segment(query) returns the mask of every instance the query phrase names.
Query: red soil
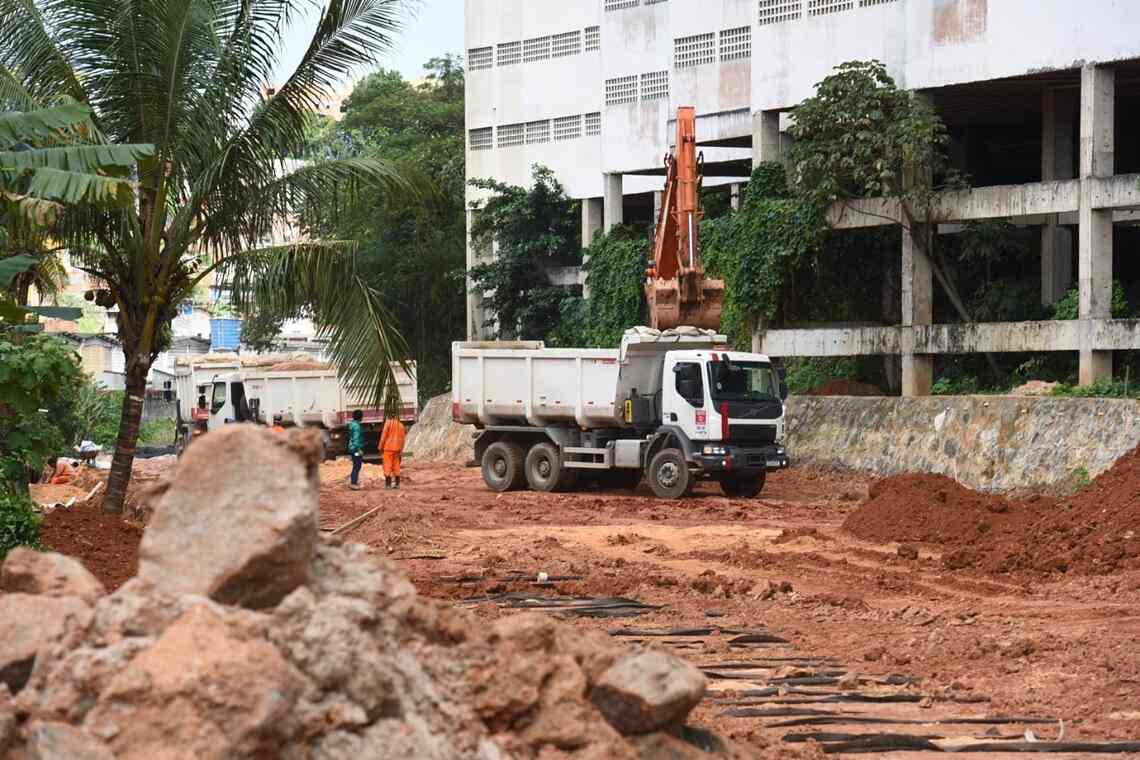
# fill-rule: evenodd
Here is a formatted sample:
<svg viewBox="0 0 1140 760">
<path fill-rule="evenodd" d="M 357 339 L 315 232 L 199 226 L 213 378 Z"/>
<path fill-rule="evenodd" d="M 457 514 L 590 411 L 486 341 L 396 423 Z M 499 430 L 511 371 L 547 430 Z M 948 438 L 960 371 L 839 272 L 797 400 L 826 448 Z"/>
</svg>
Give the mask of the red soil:
<svg viewBox="0 0 1140 760">
<path fill-rule="evenodd" d="M 49 550 L 75 557 L 110 590 L 114 590 L 136 574 L 138 563 L 138 547 L 143 528 L 123 519 L 121 515 L 108 514 L 102 511 L 101 499 L 94 499 L 91 503 L 76 506 L 69 510 L 57 509 L 45 515 L 41 527 L 41 542 Z"/>
<path fill-rule="evenodd" d="M 882 480 L 871 487 L 868 500 L 845 520 L 843 529 L 863 539 L 879 542 L 918 542 L 935 545 L 942 551 L 944 564 L 953 569 L 974 568 L 993 573 L 1029 572 L 1099 574 L 1140 567 L 1140 448 L 1126 455 L 1088 487 L 1067 499 L 1057 500 L 1041 497 L 1016 500 L 970 490 L 941 475 L 903 475 Z"/>
</svg>

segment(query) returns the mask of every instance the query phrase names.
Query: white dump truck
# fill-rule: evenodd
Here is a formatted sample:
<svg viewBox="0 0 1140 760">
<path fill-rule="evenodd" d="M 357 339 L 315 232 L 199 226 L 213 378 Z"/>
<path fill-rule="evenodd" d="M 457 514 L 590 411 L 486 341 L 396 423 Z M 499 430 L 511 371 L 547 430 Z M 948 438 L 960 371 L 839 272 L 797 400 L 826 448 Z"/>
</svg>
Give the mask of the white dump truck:
<svg viewBox="0 0 1140 760">
<path fill-rule="evenodd" d="M 238 357 L 234 355 L 180 361 L 176 369 L 178 408 L 179 447 L 184 448 L 193 437 L 233 422 L 253 422 L 270 426 L 278 415 L 284 426 L 311 426 L 325 431 L 326 455 L 331 458 L 346 453 L 346 426 L 356 408 L 362 410 L 366 459 L 378 457 L 377 445 L 384 419 L 383 410 L 364 400 L 364 395 L 344 385 L 334 367 L 305 360 L 277 358 L 276 362 L 259 357 Z M 401 421 L 415 423 L 418 408 L 415 364 L 411 363 L 407 373 L 394 363 L 401 400 Z"/>
<path fill-rule="evenodd" d="M 659 498 L 679 498 L 689 493 L 697 480 L 716 479 L 727 496 L 751 498 L 761 491 L 768 471 L 789 466 L 783 445 L 785 384 L 767 356 L 727 350 L 725 336 L 686 327 L 665 331 L 637 328 L 627 331 L 618 350 L 545 348 L 541 342 L 456 342 L 452 350 L 453 420 L 479 427 L 473 450 L 486 484 L 498 492 L 528 487 L 544 491 L 567 491 L 589 476 L 609 486 L 635 488 L 644 475 Z"/>
</svg>

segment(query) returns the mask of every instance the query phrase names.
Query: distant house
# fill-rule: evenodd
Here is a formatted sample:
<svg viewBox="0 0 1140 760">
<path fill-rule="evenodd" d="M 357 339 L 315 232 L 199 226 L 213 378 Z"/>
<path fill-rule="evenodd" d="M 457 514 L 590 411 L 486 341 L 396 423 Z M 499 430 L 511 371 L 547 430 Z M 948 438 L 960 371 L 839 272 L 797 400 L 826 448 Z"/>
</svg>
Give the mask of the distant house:
<svg viewBox="0 0 1140 760">
<path fill-rule="evenodd" d="M 125 359 L 118 342 L 113 336 L 76 333 L 58 333 L 57 336 L 69 343 L 79 353 L 81 365 L 85 373 L 92 377 L 97 384 L 109 390 L 123 390 L 125 386 Z"/>
</svg>

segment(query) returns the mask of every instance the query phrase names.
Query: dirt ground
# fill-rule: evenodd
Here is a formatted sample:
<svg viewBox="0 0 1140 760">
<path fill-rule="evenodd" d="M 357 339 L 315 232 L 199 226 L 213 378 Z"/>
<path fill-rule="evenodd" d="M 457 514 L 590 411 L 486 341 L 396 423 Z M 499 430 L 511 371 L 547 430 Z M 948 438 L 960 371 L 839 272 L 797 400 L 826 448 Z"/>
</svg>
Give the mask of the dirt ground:
<svg viewBox="0 0 1140 760">
<path fill-rule="evenodd" d="M 764 646 L 762 659 L 795 667 L 839 663 L 871 685 L 892 673 L 916 679 L 901 691 L 925 698 L 909 705 L 843 705 L 844 713 L 867 711 L 920 721 L 988 715 L 1042 717 L 1045 723 L 991 727 L 943 723 L 935 734 L 950 737 L 1012 736 L 1032 729 L 1038 738 L 1077 741 L 1140 740 L 1140 570 L 1125 569 L 1106 575 L 983 572 L 977 568 L 947 569 L 937 543 L 899 543 L 858 539 L 841 526 L 867 497 L 873 481 L 861 475 L 798 468 L 773 474 L 760 497 L 750 501 L 726 499 L 712 483 L 700 486 L 693 498 L 673 503 L 656 500 L 644 485 L 636 493 L 591 491 L 570 494 L 494 493 L 485 488 L 476 468 L 408 463 L 402 491 L 384 491 L 379 468 L 365 467 L 363 492 L 347 489 L 348 464 L 337 462 L 322 468 L 322 522 L 330 530 L 379 505 L 380 511 L 344 535 L 404 564 L 422 594 L 464 603 L 488 618 L 511 613 L 494 596 L 509 592 L 631 598 L 657 607 L 634 619 L 577 619 L 578 624 L 609 629 L 714 628 L 710 635 L 651 637 L 702 665 L 740 665 L 741 650 L 726 645 L 727 631 L 764 629 L 789 643 Z M 729 717 L 725 709 L 744 703 L 780 709 L 817 698 L 791 699 L 786 687 L 764 700 L 722 701 L 774 682 L 769 671 L 765 680 L 711 680 L 715 695 L 697 710 L 698 723 L 764 747 L 794 728 L 773 726 L 787 715 Z M 557 580 L 544 586 L 536 583 L 540 571 Z M 824 724 L 822 731 L 850 730 Z"/>
<path fill-rule="evenodd" d="M 728 500 L 711 483 L 699 486 L 694 497 L 673 503 L 656 500 L 644 485 L 636 492 L 590 490 L 571 494 L 495 493 L 484 487 L 477 469 L 407 461 L 401 491 L 385 491 L 379 467 L 365 466 L 361 492 L 347 489 L 348 462 L 322 465 L 322 529 L 328 533 L 378 506 L 379 511 L 341 535 L 402 563 L 422 594 L 462 604 L 486 620 L 514 613 L 512 608 L 580 597 L 622 598 L 643 604 L 636 617 L 568 617 L 576 623 L 672 650 L 702 667 L 710 678 L 710 697 L 694 712 L 695 722 L 752 746 L 803 757 L 820 754 L 784 737 L 887 733 L 1007 742 L 1031 730 L 1040 739 L 1076 741 L 1140 741 L 1140 569 L 1128 562 L 1108 574 L 1058 573 L 946 561 L 970 536 L 944 532 L 941 524 L 903 519 L 907 499 L 929 516 L 944 507 L 945 489 L 900 481 L 890 490 L 862 475 L 800 468 L 773 474 L 757 500 Z M 112 557 L 108 545 L 124 545 L 141 534 L 135 525 L 106 526 L 93 505 L 48 517 L 44 544 L 79 557 L 112 588 L 136 561 L 137 546 Z M 890 511 L 904 543 L 860 526 L 876 509 Z M 969 498 L 999 526 L 1005 514 L 992 500 Z M 86 537 L 86 519 L 101 521 L 97 538 Z M 168 463 L 152 465 L 145 478 L 153 478 Z M 981 716 L 1015 718 L 997 725 Z"/>
</svg>

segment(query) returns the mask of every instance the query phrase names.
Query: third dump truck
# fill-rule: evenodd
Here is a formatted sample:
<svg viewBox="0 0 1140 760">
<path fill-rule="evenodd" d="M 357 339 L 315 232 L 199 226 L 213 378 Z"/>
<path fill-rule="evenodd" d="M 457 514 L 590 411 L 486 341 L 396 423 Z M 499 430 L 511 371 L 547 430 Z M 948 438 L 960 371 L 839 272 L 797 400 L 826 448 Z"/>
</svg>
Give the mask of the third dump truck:
<svg viewBox="0 0 1140 760">
<path fill-rule="evenodd" d="M 479 427 L 473 451 L 487 485 L 498 492 L 528 487 L 543 491 L 565 491 L 591 480 L 614 486 L 636 487 L 644 476 L 659 498 L 679 498 L 689 493 L 697 480 L 716 480 L 726 495 L 749 498 L 761 492 L 767 472 L 789 465 L 783 445 L 785 385 L 766 355 L 727 350 L 725 336 L 691 328 L 663 331 L 637 327 L 625 333 L 620 349 L 546 349 L 541 342 L 453 343 L 453 419 Z"/>
</svg>

